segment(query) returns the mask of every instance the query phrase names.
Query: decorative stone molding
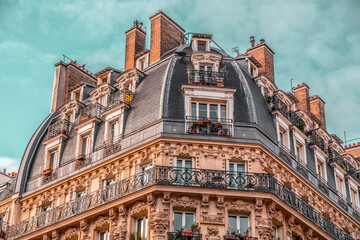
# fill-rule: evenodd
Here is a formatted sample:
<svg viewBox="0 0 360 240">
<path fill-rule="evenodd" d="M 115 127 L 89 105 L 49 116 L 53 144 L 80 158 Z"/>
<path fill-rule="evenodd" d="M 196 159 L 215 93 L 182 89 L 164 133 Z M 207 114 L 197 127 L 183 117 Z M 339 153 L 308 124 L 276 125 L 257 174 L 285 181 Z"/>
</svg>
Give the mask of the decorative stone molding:
<svg viewBox="0 0 360 240">
<path fill-rule="evenodd" d="M 203 214 L 207 214 L 208 212 L 209 203 L 209 199 L 210 195 L 206 194 L 204 194 L 202 195 L 201 206 L 201 211 Z"/>
<path fill-rule="evenodd" d="M 78 228 L 71 227 L 67 228 L 62 237 L 61 240 L 65 240 L 70 239 L 76 237 L 80 236 L 79 235 L 79 228 Z"/>
<path fill-rule="evenodd" d="M 145 202 L 138 202 L 140 201 L 137 202 L 131 207 L 130 212 L 129 210 L 131 216 L 137 215 L 143 212 L 146 212 L 148 209 L 148 204 Z"/>
<path fill-rule="evenodd" d="M 50 236 L 49 238 L 48 234 L 44 234 L 42 239 L 45 240 L 50 240 Z"/>
<path fill-rule="evenodd" d="M 117 211 L 113 208 L 109 210 L 109 219 L 112 226 L 116 226 L 117 224 L 118 215 Z"/>
<path fill-rule="evenodd" d="M 222 60 L 222 55 L 217 53 L 209 52 L 195 52 L 191 53 L 191 61 L 194 66 L 195 70 L 199 70 L 199 65 L 202 64 L 211 64 L 214 66 L 214 70 L 215 72 L 218 71 L 220 64 Z"/>
<path fill-rule="evenodd" d="M 127 223 L 128 209 L 123 205 L 122 204 L 119 208 L 119 215 L 121 218 L 121 220 L 119 228 L 120 239 L 123 240 L 125 240 L 127 231 Z"/>
<path fill-rule="evenodd" d="M 89 227 L 89 223 L 85 220 L 81 220 L 80 223 L 80 225 L 81 237 L 82 235 L 81 239 L 84 240 L 90 239 L 90 236 L 88 234 Z"/>
<path fill-rule="evenodd" d="M 164 191 L 162 200 L 163 210 L 166 211 L 170 211 L 170 192 L 165 192 Z"/>
<path fill-rule="evenodd" d="M 219 240 L 221 239 L 219 235 L 219 231 L 217 227 L 216 227 L 211 226 L 207 227 L 207 234 L 205 236 L 207 240 Z"/>
<path fill-rule="evenodd" d="M 153 193 L 151 193 L 147 195 L 147 199 L 148 205 L 152 208 L 150 209 L 154 209 L 155 208 L 157 204 L 157 200 Z"/>
<path fill-rule="evenodd" d="M 306 240 L 305 235 L 299 224 L 296 224 L 295 221 L 295 217 L 292 215 L 291 217 L 287 219 L 286 223 L 287 227 L 287 231 L 286 235 L 291 237 L 294 234 L 299 237 L 303 240 Z"/>
<path fill-rule="evenodd" d="M 60 235 L 58 231 L 56 230 L 52 232 L 52 240 L 60 240 Z"/>
<path fill-rule="evenodd" d="M 94 229 L 98 229 L 103 227 L 107 225 L 109 225 L 109 217 L 107 216 L 99 216 L 96 221 L 95 221 L 93 225 Z"/>
<path fill-rule="evenodd" d="M 206 215 L 202 214 L 201 217 L 201 223 L 210 224 L 216 224 L 225 225 L 225 216 L 213 215 Z"/>
<path fill-rule="evenodd" d="M 194 200 L 189 197 L 184 195 L 176 199 L 171 201 L 174 208 L 175 207 L 186 209 L 196 209 L 199 204 Z"/>
<path fill-rule="evenodd" d="M 164 211 L 160 211 L 150 215 L 149 226 L 149 228 L 153 230 L 155 235 L 165 235 L 167 231 L 167 229 L 169 225 L 169 213 Z"/>
<path fill-rule="evenodd" d="M 219 196 L 218 194 L 216 204 L 217 213 L 218 215 L 222 215 L 226 214 L 224 212 L 225 207 L 224 206 L 224 198 L 226 197 L 222 196 Z"/>
<path fill-rule="evenodd" d="M 258 235 L 260 238 L 261 239 L 269 239 L 267 240 L 273 239 L 273 235 L 272 222 L 271 218 L 268 218 L 256 217 L 255 220 L 256 221 L 255 228 L 257 231 Z"/>
<path fill-rule="evenodd" d="M 231 212 L 244 213 L 251 213 L 251 212 L 254 208 L 254 204 L 249 202 L 246 202 L 242 200 L 237 200 L 230 203 L 226 204 L 227 210 Z"/>
</svg>

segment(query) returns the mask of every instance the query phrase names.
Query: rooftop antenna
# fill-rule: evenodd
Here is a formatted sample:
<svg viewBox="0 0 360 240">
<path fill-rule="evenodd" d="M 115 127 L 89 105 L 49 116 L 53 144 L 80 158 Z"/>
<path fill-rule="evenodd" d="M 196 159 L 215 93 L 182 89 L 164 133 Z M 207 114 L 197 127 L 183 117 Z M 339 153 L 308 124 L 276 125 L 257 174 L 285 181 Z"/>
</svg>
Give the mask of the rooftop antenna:
<svg viewBox="0 0 360 240">
<path fill-rule="evenodd" d="M 291 92 L 294 96 L 293 86 L 292 84 L 293 82 L 293 78 L 290 79 L 291 88 Z"/>
<path fill-rule="evenodd" d="M 237 46 L 232 48 L 232 52 L 236 53 L 238 57 L 239 55 L 240 57 L 239 47 Z"/>
<path fill-rule="evenodd" d="M 345 147 L 347 144 L 346 135 L 346 131 L 344 131 L 344 135 Z"/>
</svg>

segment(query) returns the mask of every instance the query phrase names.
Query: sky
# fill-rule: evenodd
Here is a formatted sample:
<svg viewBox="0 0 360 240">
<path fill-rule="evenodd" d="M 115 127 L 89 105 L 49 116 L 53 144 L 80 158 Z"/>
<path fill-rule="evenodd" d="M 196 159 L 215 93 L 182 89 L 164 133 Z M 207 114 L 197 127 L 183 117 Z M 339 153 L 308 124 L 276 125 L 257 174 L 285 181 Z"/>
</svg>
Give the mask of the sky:
<svg viewBox="0 0 360 240">
<path fill-rule="evenodd" d="M 326 103 L 327 128 L 329 133 L 335 133 L 343 140 L 345 130 L 348 140 L 360 137 L 360 43 L 360 0 L 322 0 L 283 1 L 233 0 L 214 1 L 206 0 L 157 0 L 153 1 L 145 0 L 120 1 L 114 0 L 98 1 L 72 0 L 53 1 L 45 0 L 28 1 L 8 0 L 0 0 L 0 124 L 2 128 L 0 135 L 0 169 L 5 168 L 9 171 L 17 171 L 24 151 L 33 133 L 49 113 L 50 108 L 54 74 L 54 64 L 63 58 L 64 54 L 82 64 L 86 64 L 86 68 L 95 73 L 109 66 L 122 70 L 124 63 L 125 41 L 125 33 L 133 24 L 134 19 L 143 22 L 147 36 L 146 45 L 149 49 L 150 31 L 149 17 L 161 9 L 188 32 L 208 33 L 213 35 L 213 40 L 233 57 L 232 48 L 237 46 L 242 54 L 250 47 L 249 38 L 254 35 L 257 44 L 262 37 L 275 53 L 274 60 L 276 85 L 281 89 L 289 92 L 291 88 L 290 79 L 293 79 L 293 86 L 306 82 L 310 87 L 310 95 L 319 95 Z"/>
</svg>

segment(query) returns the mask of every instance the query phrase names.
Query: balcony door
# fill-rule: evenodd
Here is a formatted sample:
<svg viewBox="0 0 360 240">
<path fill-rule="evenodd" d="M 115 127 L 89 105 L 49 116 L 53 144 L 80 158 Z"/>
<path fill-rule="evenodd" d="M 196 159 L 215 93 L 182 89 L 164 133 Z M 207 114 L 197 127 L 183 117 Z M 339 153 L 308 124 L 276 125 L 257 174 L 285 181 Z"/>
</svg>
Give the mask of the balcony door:
<svg viewBox="0 0 360 240">
<path fill-rule="evenodd" d="M 241 163 L 229 162 L 228 165 L 228 179 L 229 177 L 228 183 L 230 188 L 244 188 L 246 185 L 246 181 L 245 174 L 246 168 L 245 163 Z"/>
<path fill-rule="evenodd" d="M 181 185 L 190 185 L 192 182 L 192 160 L 188 159 L 177 159 L 176 164 L 177 169 L 176 170 L 176 183 L 180 184 Z"/>
</svg>

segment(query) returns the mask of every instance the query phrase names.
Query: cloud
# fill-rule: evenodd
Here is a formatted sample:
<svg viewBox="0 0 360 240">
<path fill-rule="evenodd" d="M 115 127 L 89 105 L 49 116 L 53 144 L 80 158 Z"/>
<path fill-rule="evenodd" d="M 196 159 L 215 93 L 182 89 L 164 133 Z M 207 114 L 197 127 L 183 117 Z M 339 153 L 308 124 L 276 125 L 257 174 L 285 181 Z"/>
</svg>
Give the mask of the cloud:
<svg viewBox="0 0 360 240">
<path fill-rule="evenodd" d="M 0 156 L 0 171 L 1 169 L 2 173 L 5 168 L 7 173 L 12 172 L 18 172 L 20 161 L 20 159 L 10 158 L 11 157 Z"/>
</svg>

